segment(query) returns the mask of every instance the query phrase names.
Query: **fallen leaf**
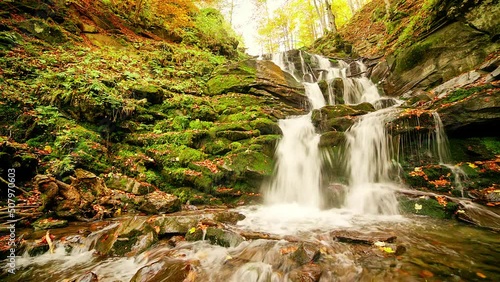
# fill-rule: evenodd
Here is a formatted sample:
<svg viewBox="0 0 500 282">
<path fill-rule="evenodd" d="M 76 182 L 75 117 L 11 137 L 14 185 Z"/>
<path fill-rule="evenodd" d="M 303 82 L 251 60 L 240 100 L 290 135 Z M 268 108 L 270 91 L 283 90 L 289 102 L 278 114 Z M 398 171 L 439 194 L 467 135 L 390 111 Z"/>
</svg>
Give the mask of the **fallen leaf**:
<svg viewBox="0 0 500 282">
<path fill-rule="evenodd" d="M 390 247 L 382 247 L 379 249 L 387 253 L 395 253 L 395 251 Z"/>
<path fill-rule="evenodd" d="M 188 234 L 191 234 L 195 232 L 197 230 L 195 229 L 197 228 L 194 227 L 190 228 L 188 232 L 190 233 Z"/>
<path fill-rule="evenodd" d="M 476 272 L 476 275 L 481 278 L 483 278 L 483 279 L 487 277 L 486 275 L 480 272 Z"/>
<path fill-rule="evenodd" d="M 477 168 L 477 166 L 476 165 L 472 163 L 468 163 L 468 166 L 471 168 Z"/>
<path fill-rule="evenodd" d="M 416 211 L 418 211 L 422 209 L 422 205 L 420 205 L 417 203 L 415 203 L 415 207 L 414 207 Z"/>
</svg>

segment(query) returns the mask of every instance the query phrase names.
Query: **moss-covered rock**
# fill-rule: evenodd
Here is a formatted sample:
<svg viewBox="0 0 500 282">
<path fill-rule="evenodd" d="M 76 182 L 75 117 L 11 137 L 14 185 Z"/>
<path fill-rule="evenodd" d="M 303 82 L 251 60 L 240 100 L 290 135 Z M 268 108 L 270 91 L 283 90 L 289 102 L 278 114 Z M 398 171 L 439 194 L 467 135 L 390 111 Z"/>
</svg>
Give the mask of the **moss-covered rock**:
<svg viewBox="0 0 500 282">
<path fill-rule="evenodd" d="M 453 217 L 458 208 L 458 204 L 451 202 L 445 201 L 439 202 L 435 199 L 426 197 L 416 199 L 403 197 L 398 199 L 399 201 L 400 210 L 404 213 L 408 213 L 420 215 L 424 215 L 435 218 L 444 219 L 448 219 Z"/>
<path fill-rule="evenodd" d="M 37 38 L 45 41 L 52 44 L 58 44 L 63 43 L 69 41 L 61 30 L 61 29 L 54 25 L 52 25 L 43 20 L 37 19 L 29 19 L 18 24 L 18 27 L 25 32 Z"/>
<path fill-rule="evenodd" d="M 331 147 L 340 146 L 344 144 L 345 142 L 345 136 L 344 132 L 333 131 L 329 131 L 322 134 L 320 140 L 319 146 L 322 147 Z"/>
<path fill-rule="evenodd" d="M 35 231 L 40 230 L 52 229 L 57 228 L 65 227 L 69 224 L 67 220 L 63 220 L 48 218 L 43 218 L 45 219 L 40 219 L 34 222 L 32 225 L 34 227 Z"/>
<path fill-rule="evenodd" d="M 246 60 L 241 62 L 235 63 L 218 69 L 215 74 L 207 83 L 207 93 L 210 95 L 216 95 L 231 92 L 237 92 L 244 93 L 248 91 L 253 84 L 255 84 L 256 80 L 257 63 L 253 60 Z"/>
<path fill-rule="evenodd" d="M 215 245 L 219 245 L 225 247 L 234 247 L 238 245 L 245 240 L 242 236 L 234 232 L 229 230 L 212 227 L 208 227 L 205 231 L 200 228 L 194 230 L 190 230 L 186 233 L 185 237 L 187 241 L 193 241 L 206 240 Z"/>
<path fill-rule="evenodd" d="M 431 34 L 421 41 L 413 44 L 408 48 L 400 50 L 396 57 L 394 64 L 394 72 L 391 73 L 384 84 L 384 91 L 390 95 L 400 95 L 418 86 L 420 88 L 429 88 L 437 85 L 477 66 L 492 52 L 498 48 L 498 43 L 491 43 L 489 35 L 481 32 L 461 22 L 455 22 L 446 26 Z"/>
</svg>

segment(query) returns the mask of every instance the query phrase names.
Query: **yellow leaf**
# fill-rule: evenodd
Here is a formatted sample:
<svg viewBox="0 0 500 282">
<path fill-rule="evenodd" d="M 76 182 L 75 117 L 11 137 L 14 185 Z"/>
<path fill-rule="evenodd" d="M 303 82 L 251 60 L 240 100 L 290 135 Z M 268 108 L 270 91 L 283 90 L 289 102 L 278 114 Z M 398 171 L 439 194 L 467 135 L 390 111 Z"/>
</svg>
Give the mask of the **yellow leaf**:
<svg viewBox="0 0 500 282">
<path fill-rule="evenodd" d="M 422 209 L 422 205 L 421 205 L 417 203 L 415 203 L 415 207 L 414 207 L 416 211 L 418 211 Z"/>
<path fill-rule="evenodd" d="M 46 152 L 50 153 L 52 152 L 52 150 L 51 146 L 48 145 L 44 147 L 44 151 L 48 151 Z"/>
<path fill-rule="evenodd" d="M 480 272 L 476 272 L 476 275 L 481 278 L 483 278 L 483 279 L 487 277 L 487 276 Z"/>
<path fill-rule="evenodd" d="M 385 252 L 388 253 L 395 253 L 395 251 L 390 247 L 381 247 L 380 249 Z"/>
<path fill-rule="evenodd" d="M 191 234 L 195 232 L 197 230 L 195 229 L 197 228 L 194 227 L 190 228 L 188 232 L 190 233 L 188 234 Z"/>
<path fill-rule="evenodd" d="M 469 167 L 475 169 L 473 168 L 477 168 L 477 166 L 476 165 L 472 163 L 468 163 L 468 165 Z"/>
</svg>

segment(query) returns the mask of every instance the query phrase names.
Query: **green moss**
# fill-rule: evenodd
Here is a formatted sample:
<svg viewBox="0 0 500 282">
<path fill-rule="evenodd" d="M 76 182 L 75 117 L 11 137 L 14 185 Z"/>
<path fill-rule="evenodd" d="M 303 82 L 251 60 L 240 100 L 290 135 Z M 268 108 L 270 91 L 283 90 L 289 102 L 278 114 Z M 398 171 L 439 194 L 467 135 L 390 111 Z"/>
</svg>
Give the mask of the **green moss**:
<svg viewBox="0 0 500 282">
<path fill-rule="evenodd" d="M 427 55 L 431 50 L 432 44 L 426 41 L 414 44 L 403 53 L 401 54 L 401 58 L 398 58 L 398 62 L 396 68 L 396 72 L 403 72 L 409 70 L 418 65 L 418 63 L 425 59 Z"/>
<path fill-rule="evenodd" d="M 132 247 L 134 246 L 137 241 L 139 236 L 142 235 L 142 232 L 138 230 L 132 230 L 131 232 L 123 235 L 119 235 L 118 239 L 113 245 L 112 253 L 118 256 L 124 256 L 131 251 L 132 251 Z"/>
<path fill-rule="evenodd" d="M 486 137 L 481 139 L 481 143 L 490 151 L 495 155 L 500 155 L 500 142 L 499 138 L 491 137 Z"/>
<path fill-rule="evenodd" d="M 424 215 L 435 218 L 442 219 L 451 219 L 458 208 L 457 204 L 449 202 L 444 206 L 440 205 L 437 200 L 433 199 L 425 198 L 413 199 L 404 197 L 399 199 L 400 208 L 401 212 L 406 213 L 410 213 L 420 215 Z M 421 209 L 416 209 L 417 206 L 421 206 Z"/>
<path fill-rule="evenodd" d="M 216 76 L 210 79 L 207 83 L 207 93 L 211 95 L 217 95 L 227 93 L 231 91 L 238 92 L 245 92 L 249 90 L 251 85 L 255 80 L 254 76 L 234 74 L 227 74 L 223 75 Z"/>
<path fill-rule="evenodd" d="M 440 101 L 443 103 L 450 103 L 458 101 L 468 97 L 474 94 L 483 90 L 488 89 L 492 87 L 491 85 L 488 85 L 479 87 L 474 87 L 467 89 L 459 89 L 455 90 L 449 94 L 444 98 Z"/>
</svg>

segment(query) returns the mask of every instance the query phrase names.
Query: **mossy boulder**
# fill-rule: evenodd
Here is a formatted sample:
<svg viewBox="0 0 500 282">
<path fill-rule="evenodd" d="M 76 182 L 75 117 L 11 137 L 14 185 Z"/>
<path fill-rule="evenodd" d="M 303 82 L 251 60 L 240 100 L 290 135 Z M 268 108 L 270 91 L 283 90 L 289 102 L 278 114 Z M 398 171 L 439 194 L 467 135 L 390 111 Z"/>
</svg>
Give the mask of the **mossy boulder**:
<svg viewBox="0 0 500 282">
<path fill-rule="evenodd" d="M 356 105 L 348 105 L 344 104 L 334 105 L 329 105 L 313 111 L 312 118 L 313 122 L 322 119 L 328 119 L 347 116 L 352 116 L 363 115 L 369 112 L 375 111 L 374 106 L 367 102 Z"/>
<path fill-rule="evenodd" d="M 237 141 L 254 137 L 261 135 L 259 131 L 237 131 L 225 130 L 223 131 L 219 131 L 216 133 L 216 137 L 223 138 L 225 138 L 231 141 Z"/>
<path fill-rule="evenodd" d="M 325 132 L 334 130 L 341 131 L 346 131 L 355 121 L 355 117 L 371 112 L 375 110 L 372 104 L 368 103 L 363 103 L 356 105 L 348 105 L 344 104 L 330 105 L 323 107 L 320 109 L 313 110 L 311 119 L 315 127 L 321 132 Z"/>
<path fill-rule="evenodd" d="M 53 44 L 57 44 L 64 43 L 68 41 L 67 37 L 64 34 L 56 25 L 52 25 L 45 21 L 40 19 L 29 19 L 18 24 L 18 27 L 23 31 L 30 35 L 47 42 Z"/>
<path fill-rule="evenodd" d="M 246 93 L 256 82 L 257 63 L 253 60 L 246 60 L 241 62 L 235 63 L 219 68 L 211 79 L 207 83 L 207 93 L 210 95 L 217 95 L 232 92 Z"/>
<path fill-rule="evenodd" d="M 36 232 L 38 230 L 43 230 L 59 228 L 65 227 L 68 225 L 68 221 L 66 220 L 47 218 L 43 218 L 45 219 L 40 219 L 34 222 L 32 225 Z"/>
<path fill-rule="evenodd" d="M 118 236 L 109 253 L 113 255 L 120 256 L 133 256 L 137 255 L 141 253 L 147 249 L 154 243 L 158 240 L 157 235 L 154 229 L 148 225 L 146 225 L 140 230 L 135 229 L 129 232 Z"/>
<path fill-rule="evenodd" d="M 453 171 L 449 168 L 445 166 L 439 165 L 429 165 L 422 167 L 416 167 L 411 171 L 404 174 L 403 176 L 406 184 L 413 188 L 429 190 L 440 192 L 450 192 L 454 189 L 458 189 L 460 187 L 455 187 Z"/>
<path fill-rule="evenodd" d="M 18 33 L 14 32 L 5 31 L 1 31 L 0 34 L 0 50 L 10 50 L 14 47 L 22 43 L 22 38 Z"/>
<path fill-rule="evenodd" d="M 130 282 L 143 282 L 166 281 L 184 281 L 189 278 L 188 276 L 192 268 L 193 268 L 200 263 L 182 259 L 177 259 L 167 258 L 165 259 L 157 260 L 144 266 L 139 269 L 131 279 Z"/>
<path fill-rule="evenodd" d="M 132 178 L 120 174 L 116 174 L 110 173 L 106 179 L 106 184 L 108 188 L 120 190 L 137 195 L 145 195 L 151 192 L 155 189 L 150 184 L 138 181 Z"/>
<path fill-rule="evenodd" d="M 214 227 L 207 227 L 205 231 L 200 228 L 194 230 L 190 230 L 186 233 L 185 237 L 187 241 L 192 241 L 207 240 L 212 244 L 222 246 L 227 248 L 230 247 L 235 247 L 245 240 L 243 237 L 235 232 L 225 229 L 218 228 Z"/>
<path fill-rule="evenodd" d="M 458 204 L 452 202 L 446 201 L 440 203 L 436 199 L 428 197 L 422 197 L 417 199 L 405 197 L 399 197 L 399 206 L 402 213 L 407 213 L 421 215 L 425 215 L 433 218 L 444 219 L 448 219 L 453 217 L 458 208 Z"/>
<path fill-rule="evenodd" d="M 334 131 L 330 131 L 322 134 L 320 140 L 319 146 L 322 147 L 334 147 L 343 145 L 345 142 L 345 136 L 344 132 Z"/>
<path fill-rule="evenodd" d="M 152 104 L 160 104 L 163 102 L 165 95 L 164 90 L 156 86 L 150 85 L 142 85 L 140 86 L 136 86 L 131 89 L 131 92 L 134 98 L 139 100 L 143 99 L 147 99 L 148 102 Z"/>
</svg>

